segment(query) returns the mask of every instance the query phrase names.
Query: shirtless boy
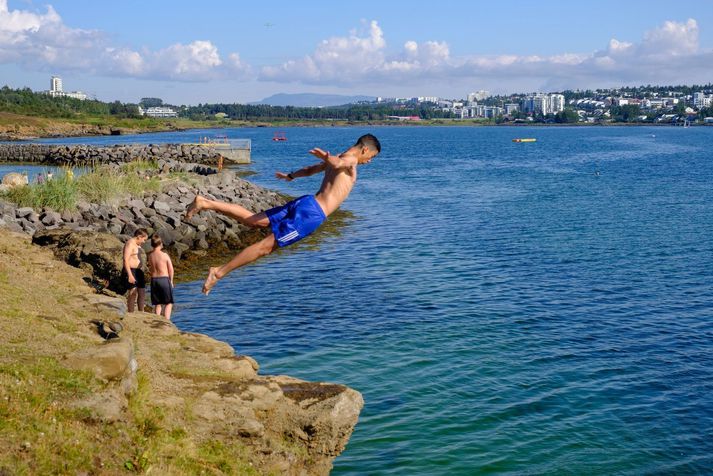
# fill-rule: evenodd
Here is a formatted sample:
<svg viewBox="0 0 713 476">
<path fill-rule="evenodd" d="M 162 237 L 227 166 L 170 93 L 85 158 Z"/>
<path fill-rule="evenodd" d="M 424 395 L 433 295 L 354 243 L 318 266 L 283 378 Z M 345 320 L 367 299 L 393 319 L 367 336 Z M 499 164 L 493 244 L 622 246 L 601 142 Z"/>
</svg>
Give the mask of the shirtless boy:
<svg viewBox="0 0 713 476">
<path fill-rule="evenodd" d="M 172 262 L 168 254 L 163 251 L 163 243 L 161 238 L 158 234 L 154 234 L 151 238 L 152 251 L 148 257 L 148 264 L 151 275 L 151 301 L 154 306 L 155 314 L 159 315 L 163 315 L 166 319 L 170 320 L 172 308 L 174 302 L 173 295 L 173 282 L 174 272 Z"/>
<path fill-rule="evenodd" d="M 358 139 L 356 143 L 337 157 L 316 147 L 308 152 L 318 158 L 320 162 L 289 173 L 277 172 L 275 177 L 289 181 L 323 172 L 324 176 L 319 190 L 316 195 L 305 195 L 284 205 L 258 213 L 254 213 L 237 204 L 215 201 L 197 196 L 187 209 L 186 220 L 190 219 L 194 213 L 204 210 L 213 210 L 235 219 L 249 227 L 271 227 L 272 233 L 262 240 L 244 249 L 227 263 L 220 267 L 211 267 L 203 286 L 203 293 L 208 294 L 215 284 L 226 275 L 237 268 L 243 266 L 269 254 L 279 247 L 288 246 L 306 237 L 316 230 L 326 218 L 337 209 L 350 193 L 357 179 L 357 166 L 371 161 L 380 152 L 381 147 L 377 138 L 371 134 L 366 134 Z"/>
<path fill-rule="evenodd" d="M 125 244 L 123 251 L 123 268 L 122 273 L 127 285 L 129 292 L 127 298 L 127 304 L 128 312 L 133 312 L 136 304 L 139 312 L 143 312 L 145 303 L 145 278 L 143 270 L 141 268 L 141 261 L 139 255 L 141 246 L 146 241 L 148 234 L 145 229 L 141 228 L 135 231 L 134 237 L 129 239 Z"/>
</svg>

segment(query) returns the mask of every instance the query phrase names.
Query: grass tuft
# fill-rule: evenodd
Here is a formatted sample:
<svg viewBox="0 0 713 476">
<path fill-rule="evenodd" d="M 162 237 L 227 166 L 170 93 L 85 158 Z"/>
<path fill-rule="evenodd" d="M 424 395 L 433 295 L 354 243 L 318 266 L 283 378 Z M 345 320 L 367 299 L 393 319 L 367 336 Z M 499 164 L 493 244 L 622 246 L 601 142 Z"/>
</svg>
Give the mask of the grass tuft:
<svg viewBox="0 0 713 476">
<path fill-rule="evenodd" d="M 155 171 L 159 169 L 157 161 L 151 160 L 142 159 L 138 159 L 127 163 L 121 166 L 121 171 L 125 173 L 130 173 L 151 171 Z"/>
<path fill-rule="evenodd" d="M 69 210 L 75 207 L 78 195 L 77 184 L 71 175 L 64 171 L 51 180 L 45 182 L 41 184 L 36 184 L 13 188 L 4 194 L 6 198 L 22 207 L 31 207 L 38 210 L 44 207 L 59 211 Z"/>
<path fill-rule="evenodd" d="M 139 165 L 132 166 L 131 173 L 124 173 L 105 168 L 100 168 L 82 174 L 77 178 L 67 169 L 44 183 L 12 188 L 0 196 L 22 207 L 31 207 L 36 210 L 47 208 L 60 212 L 75 209 L 79 200 L 85 200 L 92 203 L 105 204 L 111 204 L 127 196 L 136 196 L 140 197 L 147 193 L 161 191 L 161 180 L 157 177 L 146 178 L 133 172 L 140 170 L 149 170 L 153 165 L 138 160 Z"/>
</svg>

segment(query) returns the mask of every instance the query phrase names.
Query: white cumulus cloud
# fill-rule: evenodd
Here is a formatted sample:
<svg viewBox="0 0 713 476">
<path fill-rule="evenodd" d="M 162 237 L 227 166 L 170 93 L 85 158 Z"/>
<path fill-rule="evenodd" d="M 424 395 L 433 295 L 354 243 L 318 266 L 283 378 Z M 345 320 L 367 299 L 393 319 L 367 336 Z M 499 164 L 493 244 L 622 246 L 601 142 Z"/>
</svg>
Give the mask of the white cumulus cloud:
<svg viewBox="0 0 713 476">
<path fill-rule="evenodd" d="M 188 81 L 201 81 L 229 77 L 246 77 L 250 72 L 250 66 L 240 61 L 238 53 L 231 53 L 223 60 L 216 46 L 207 40 L 197 40 L 187 44 L 178 43 L 159 50 L 144 49 L 137 51 L 127 47 L 110 44 L 108 37 L 101 31 L 72 28 L 66 25 L 52 6 L 48 6 L 46 13 L 8 9 L 7 0 L 0 0 L 0 63 L 14 63 L 35 70 L 70 71 L 83 71 L 102 75 L 115 75 L 149 79 Z"/>
<path fill-rule="evenodd" d="M 7 0 L 0 0 L 0 64 L 18 64 L 30 70 L 58 72 L 75 70 L 99 75 L 175 81 L 207 81 L 216 79 L 257 80 L 318 86 L 395 88 L 407 85 L 429 90 L 431 84 L 470 84 L 495 90 L 505 84 L 520 90 L 555 89 L 643 83 L 686 83 L 710 81 L 710 66 L 713 62 L 713 51 L 700 49 L 699 26 L 695 19 L 665 22 L 644 33 L 639 41 L 603 40 L 602 49 L 586 52 L 563 51 L 550 56 L 509 54 L 452 56 L 447 42 L 439 40 L 418 41 L 411 39 L 399 47 L 389 48 L 386 35 L 376 20 L 366 21 L 356 30 L 320 41 L 311 53 L 277 64 L 262 67 L 257 76 L 237 52 L 222 54 L 214 43 L 207 39 L 169 45 L 158 49 L 139 48 L 113 44 L 109 35 L 99 30 L 71 28 L 51 5 L 45 11 L 9 10 Z"/>
<path fill-rule="evenodd" d="M 442 70 L 443 65 L 449 65 L 449 47 L 445 42 L 429 41 L 420 44 L 414 41 L 407 41 L 400 52 L 393 54 L 388 54 L 383 32 L 377 21 L 372 20 L 362 32 L 353 31 L 346 37 L 333 37 L 319 43 L 313 53 L 297 60 L 290 60 L 278 66 L 267 66 L 262 68 L 260 78 L 264 80 L 283 82 L 301 82 L 313 84 L 331 84 L 342 85 L 357 84 L 366 81 L 388 80 L 405 76 L 414 73 L 421 75 L 426 73 L 433 74 Z"/>
<path fill-rule="evenodd" d="M 712 53 L 700 50 L 698 40 L 698 24 L 693 18 L 683 22 L 669 21 L 645 33 L 639 42 L 628 42 L 611 39 L 603 49 L 584 53 L 564 52 L 551 56 L 503 54 L 499 55 L 474 55 L 458 57 L 451 56 L 447 42 L 433 41 L 419 42 L 412 40 L 406 42 L 400 51 L 392 52 L 388 50 L 384 33 L 376 21 L 371 21 L 361 33 L 351 32 L 348 36 L 331 38 L 318 44 L 313 53 L 302 58 L 287 61 L 280 65 L 263 67 L 260 76 L 263 80 L 347 86 L 388 82 L 428 84 L 429 80 L 455 79 L 497 85 L 500 80 L 533 88 L 549 85 L 554 88 L 571 88 L 609 83 L 654 82 L 652 83 L 709 81 L 708 70 Z"/>
</svg>

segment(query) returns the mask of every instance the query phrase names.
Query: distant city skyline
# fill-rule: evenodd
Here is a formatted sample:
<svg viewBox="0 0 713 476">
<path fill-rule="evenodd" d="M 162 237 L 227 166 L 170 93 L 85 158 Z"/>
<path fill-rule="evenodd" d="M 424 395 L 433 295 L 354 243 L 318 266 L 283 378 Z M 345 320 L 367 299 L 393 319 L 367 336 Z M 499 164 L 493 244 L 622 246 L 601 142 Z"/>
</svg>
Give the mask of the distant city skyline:
<svg viewBox="0 0 713 476">
<path fill-rule="evenodd" d="M 104 101 L 138 102 L 142 97 L 160 97 L 170 104 L 253 102 L 278 93 L 306 93 L 406 97 L 429 96 L 459 99 L 474 91 L 487 90 L 494 94 L 656 84 L 713 83 L 713 9 L 710 2 L 680 1 L 674 4 L 660 1 L 600 2 L 593 6 L 562 1 L 447 2 L 435 10 L 433 4 L 422 0 L 383 2 L 345 2 L 336 10 L 323 0 L 301 5 L 281 0 L 262 5 L 244 5 L 223 1 L 178 6 L 163 0 L 144 2 L 133 0 L 117 3 L 59 0 L 40 5 L 31 0 L 0 0 L 0 85 L 44 90 L 51 75 L 61 76 L 66 84 Z"/>
</svg>

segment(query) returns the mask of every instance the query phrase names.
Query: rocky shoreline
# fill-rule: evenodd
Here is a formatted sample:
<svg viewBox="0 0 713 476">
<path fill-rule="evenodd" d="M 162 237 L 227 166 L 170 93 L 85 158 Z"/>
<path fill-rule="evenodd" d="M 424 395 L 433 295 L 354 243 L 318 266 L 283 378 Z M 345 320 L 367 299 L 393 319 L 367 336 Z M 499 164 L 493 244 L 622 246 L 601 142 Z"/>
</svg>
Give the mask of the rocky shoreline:
<svg viewBox="0 0 713 476">
<path fill-rule="evenodd" d="M 119 249 L 118 255 L 111 260 L 112 266 L 98 265 L 95 277 L 97 282 L 107 282 L 109 288 L 118 293 L 125 292 L 121 278 L 121 244 L 130 238 L 138 228 L 146 228 L 150 233 L 157 232 L 162 238 L 167 252 L 177 261 L 203 256 L 210 250 L 214 252 L 239 249 L 253 243 L 264 236 L 264 231 L 251 229 L 231 218 L 218 214 L 197 214 L 187 221 L 183 220 L 186 208 L 198 194 L 214 199 L 240 204 L 251 210 L 264 210 L 285 202 L 285 197 L 244 180 L 231 170 L 218 171 L 200 165 L 170 160 L 160 160 L 157 170 L 145 173 L 161 175 L 171 172 L 199 171 L 210 175 L 205 176 L 191 173 L 185 181 L 171 181 L 164 186 L 161 192 L 148 194 L 140 198 L 125 197 L 110 205 L 78 201 L 76 210 L 59 212 L 46 208 L 37 211 L 29 207 L 19 207 L 9 202 L 0 200 L 0 225 L 12 231 L 29 234 L 39 244 L 60 247 L 64 256 L 75 256 L 67 261 L 76 264 L 92 265 L 91 260 L 80 256 L 93 253 L 89 251 L 78 252 L 77 249 L 88 250 L 98 248 Z M 102 240 L 94 240 L 97 233 L 106 235 Z M 75 251 L 65 251 L 68 246 Z"/>
<path fill-rule="evenodd" d="M 140 125 L 124 127 L 108 123 L 104 124 L 77 123 L 51 118 L 32 116 L 27 116 L 8 113 L 0 113 L 0 118 L 8 122 L 4 125 L 0 125 L 0 140 L 15 141 L 21 141 L 39 138 L 55 138 L 93 136 L 109 136 L 157 132 L 168 132 L 185 130 L 186 126 L 181 126 L 169 121 L 147 127 Z"/>
<path fill-rule="evenodd" d="M 241 204 L 250 210 L 262 210 L 284 202 L 285 197 L 244 180 L 231 170 L 216 171 L 202 165 L 162 158 L 154 169 L 140 173 L 163 175 L 178 171 L 186 175 L 180 180 L 168 180 L 160 191 L 140 197 L 125 197 L 110 205 L 78 202 L 76 210 L 61 212 L 48 209 L 36 210 L 0 200 L 0 226 L 3 244 L 0 260 L 11 261 L 26 253 L 43 264 L 48 282 L 53 279 L 53 270 L 68 268 L 76 281 L 73 296 L 62 298 L 77 303 L 90 318 L 75 319 L 66 315 L 68 333 L 81 335 L 81 344 L 69 346 L 74 350 L 55 356 L 65 367 L 94 374 L 102 383 L 100 389 L 70 404 L 91 413 L 88 421 L 116 425 L 132 421 L 132 399 L 136 399 L 142 377 L 149 383 L 152 403 L 169 415 L 190 414 L 187 437 L 201 442 L 209 437 L 240 444 L 249 449 L 245 457 L 259 473 L 298 474 L 329 474 L 333 459 L 345 448 L 364 402 L 359 393 L 342 385 L 306 382 L 284 376 L 259 376 L 257 363 L 249 357 L 237 355 L 229 345 L 202 335 L 181 332 L 174 325 L 150 313 L 126 313 L 125 300 L 120 296 L 125 290 L 121 276 L 123 244 L 139 226 L 161 235 L 168 251 L 178 263 L 216 251 L 233 252 L 260 239 L 264 235 L 218 213 L 198 214 L 184 222 L 185 207 L 198 195 Z M 117 333 L 108 325 L 120 321 Z M 207 175 L 186 173 L 197 169 Z M 157 457 L 159 467 L 167 463 Z M 62 348 L 62 343 L 53 343 L 54 348 Z M 68 336 L 57 335 L 58 342 Z"/>
<path fill-rule="evenodd" d="M 364 403 L 359 393 L 342 385 L 307 382 L 285 376 L 259 376 L 257 363 L 249 357 L 237 354 L 230 345 L 199 334 L 182 332 L 171 323 L 152 314 L 138 312 L 127 314 L 123 298 L 95 292 L 84 283 L 86 272 L 56 259 L 50 250 L 31 244 L 26 235 L 3 230 L 0 234 L 0 356 L 0 410 L 4 420 L 0 433 L 0 474 L 120 474 L 127 470 L 159 474 L 260 474 L 327 475 L 336 456 L 344 450 Z M 32 296 L 41 286 L 43 298 L 33 304 Z"/>
</svg>

